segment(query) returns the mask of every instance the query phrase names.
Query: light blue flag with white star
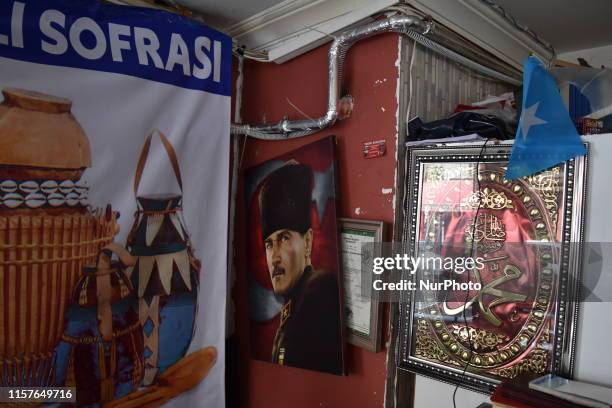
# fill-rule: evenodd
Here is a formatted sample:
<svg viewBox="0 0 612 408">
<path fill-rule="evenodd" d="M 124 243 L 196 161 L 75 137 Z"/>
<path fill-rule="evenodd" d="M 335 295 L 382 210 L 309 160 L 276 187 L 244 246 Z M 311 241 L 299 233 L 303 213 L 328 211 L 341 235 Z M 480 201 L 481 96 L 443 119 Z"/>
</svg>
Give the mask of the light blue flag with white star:
<svg viewBox="0 0 612 408">
<path fill-rule="evenodd" d="M 518 128 L 505 178 L 510 180 L 530 175 L 549 168 L 577 156 L 586 154 L 586 150 L 561 98 L 555 80 L 536 57 L 528 57 L 524 63 L 523 100 L 523 108 L 519 122 Z"/>
</svg>

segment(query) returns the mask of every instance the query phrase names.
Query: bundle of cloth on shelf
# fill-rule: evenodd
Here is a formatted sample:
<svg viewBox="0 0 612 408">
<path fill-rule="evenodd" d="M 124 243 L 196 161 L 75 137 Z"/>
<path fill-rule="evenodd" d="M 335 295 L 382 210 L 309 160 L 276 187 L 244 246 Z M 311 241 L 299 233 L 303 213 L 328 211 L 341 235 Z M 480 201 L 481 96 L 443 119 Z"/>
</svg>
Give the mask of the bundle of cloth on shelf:
<svg viewBox="0 0 612 408">
<path fill-rule="evenodd" d="M 514 139 L 518 118 L 514 94 L 510 92 L 497 96 L 491 96 L 484 100 L 468 105 L 461 104 L 457 106 L 453 114 L 446 118 L 425 123 L 421 118 L 415 117 L 408 122 L 408 142 L 443 139 L 477 134 L 480 138 L 503 140 Z"/>
</svg>

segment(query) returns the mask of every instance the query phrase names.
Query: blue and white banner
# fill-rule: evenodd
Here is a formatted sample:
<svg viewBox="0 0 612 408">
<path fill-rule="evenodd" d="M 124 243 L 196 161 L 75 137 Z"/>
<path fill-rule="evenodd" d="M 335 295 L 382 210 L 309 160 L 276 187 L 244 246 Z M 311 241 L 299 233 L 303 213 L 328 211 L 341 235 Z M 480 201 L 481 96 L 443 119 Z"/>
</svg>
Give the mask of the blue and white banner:
<svg viewBox="0 0 612 408">
<path fill-rule="evenodd" d="M 184 371 L 202 366 L 211 355 L 198 356 L 197 365 L 185 358 L 207 347 L 215 347 L 218 358 L 203 380 L 194 389 L 184 392 L 173 390 L 166 406 L 224 407 L 224 364 L 227 228 L 229 172 L 229 143 L 232 39 L 197 22 L 160 10 L 112 5 L 92 0 L 0 0 L 0 125 L 0 146 L 11 151 L 0 156 L 0 248 L 12 247 L 11 234 L 5 234 L 2 219 L 16 216 L 55 221 L 53 217 L 84 217 L 95 224 L 109 204 L 120 216 L 114 242 L 129 249 L 136 262 L 121 272 L 132 285 L 114 277 L 105 283 L 98 277 L 87 280 L 87 264 L 95 266 L 96 256 L 90 251 L 105 238 L 92 239 L 73 234 L 60 248 L 79 248 L 80 240 L 88 245 L 86 255 L 59 252 L 53 257 L 45 252 L 18 259 L 21 275 L 14 274 L 10 262 L 0 257 L 0 291 L 4 291 L 0 305 L 0 359 L 13 362 L 25 357 L 52 356 L 34 370 L 20 366 L 18 375 L 0 373 L 1 384 L 56 386 L 76 386 L 77 399 L 91 393 L 91 403 L 104 403 L 137 394 L 148 387 L 163 386 L 158 380 L 177 363 Z M 112 337 L 104 326 L 102 309 L 110 304 Z M 96 344 L 93 354 L 74 351 Z M 45 308 L 56 311 L 52 319 L 43 316 Z M 70 365 L 75 374 L 59 373 Z M 25 298 L 24 292 L 39 294 Z M 98 312 L 88 315 L 90 306 Z M 131 296 L 135 303 L 125 306 Z M 57 330 L 48 329 L 57 322 Z"/>
<path fill-rule="evenodd" d="M 63 66 L 130 75 L 191 89 L 229 96 L 231 91 L 231 60 L 232 46 L 230 38 L 201 24 L 173 14 L 150 9 L 109 5 L 101 2 L 74 0 L 52 0 L 43 2 L 5 1 L 0 2 L 0 55 L 10 58 L 50 65 Z"/>
</svg>

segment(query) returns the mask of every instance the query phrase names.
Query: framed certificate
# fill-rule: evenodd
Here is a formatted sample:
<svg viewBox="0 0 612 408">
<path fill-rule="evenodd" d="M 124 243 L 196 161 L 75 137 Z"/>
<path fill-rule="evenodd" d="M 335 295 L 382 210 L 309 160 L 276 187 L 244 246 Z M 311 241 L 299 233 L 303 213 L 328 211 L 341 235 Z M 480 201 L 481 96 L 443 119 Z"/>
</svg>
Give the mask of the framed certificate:
<svg viewBox="0 0 612 408">
<path fill-rule="evenodd" d="M 362 276 L 362 265 L 367 264 L 364 260 L 365 256 L 369 259 L 380 255 L 381 249 L 380 245 L 384 235 L 384 223 L 379 221 L 371 221 L 340 218 L 340 237 L 344 282 L 345 302 L 345 319 L 348 335 L 348 340 L 352 344 L 377 353 L 381 347 L 381 337 L 382 309 L 379 305 L 379 299 L 376 291 L 372 290 L 370 285 L 368 289 L 363 288 L 364 282 L 371 281 Z M 364 296 L 364 290 L 368 290 L 368 294 Z"/>
<path fill-rule="evenodd" d="M 504 176 L 511 149 L 510 145 L 415 148 L 409 151 L 409 170 L 406 187 L 409 195 L 406 205 L 404 252 L 421 259 L 421 267 L 413 274 L 405 275 L 406 279 L 422 282 L 420 291 L 403 291 L 400 312 L 398 367 L 481 392 L 491 392 L 500 381 L 520 377 L 536 377 L 549 373 L 571 377 L 573 369 L 583 234 L 583 216 L 586 185 L 587 156 L 578 157 L 535 175 L 515 180 L 507 180 Z M 448 267 L 435 259 L 451 260 Z"/>
</svg>

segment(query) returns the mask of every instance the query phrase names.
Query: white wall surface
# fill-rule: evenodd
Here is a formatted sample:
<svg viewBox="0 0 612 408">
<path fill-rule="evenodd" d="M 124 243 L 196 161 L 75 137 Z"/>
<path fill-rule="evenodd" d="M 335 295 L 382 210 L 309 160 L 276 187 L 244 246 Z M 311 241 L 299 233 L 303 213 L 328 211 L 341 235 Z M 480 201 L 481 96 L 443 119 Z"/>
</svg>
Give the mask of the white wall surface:
<svg viewBox="0 0 612 408">
<path fill-rule="evenodd" d="M 577 60 L 578 57 L 584 58 L 590 65 L 596 68 L 599 68 L 603 65 L 609 68 L 612 68 L 612 44 L 604 46 L 562 53 L 557 56 L 558 59 L 564 60 L 569 62 L 578 63 Z"/>
<path fill-rule="evenodd" d="M 596 383 L 612 387 L 612 302 L 589 302 L 581 304 L 578 331 L 575 379 Z M 584 136 L 583 140 L 590 143 L 590 151 L 588 175 L 585 238 L 585 242 L 612 242 L 612 185 L 610 179 L 612 172 L 612 134 Z M 416 375 L 414 408 L 440 408 L 453 407 L 452 398 L 454 387 L 444 383 Z M 476 408 L 480 403 L 489 401 L 488 396 L 460 388 L 457 392 L 457 408 Z M 612 252 L 603 253 L 602 275 L 597 286 L 597 293 L 601 293 L 601 288 L 612 288 Z M 611 299 L 610 290 L 606 298 Z"/>
</svg>

